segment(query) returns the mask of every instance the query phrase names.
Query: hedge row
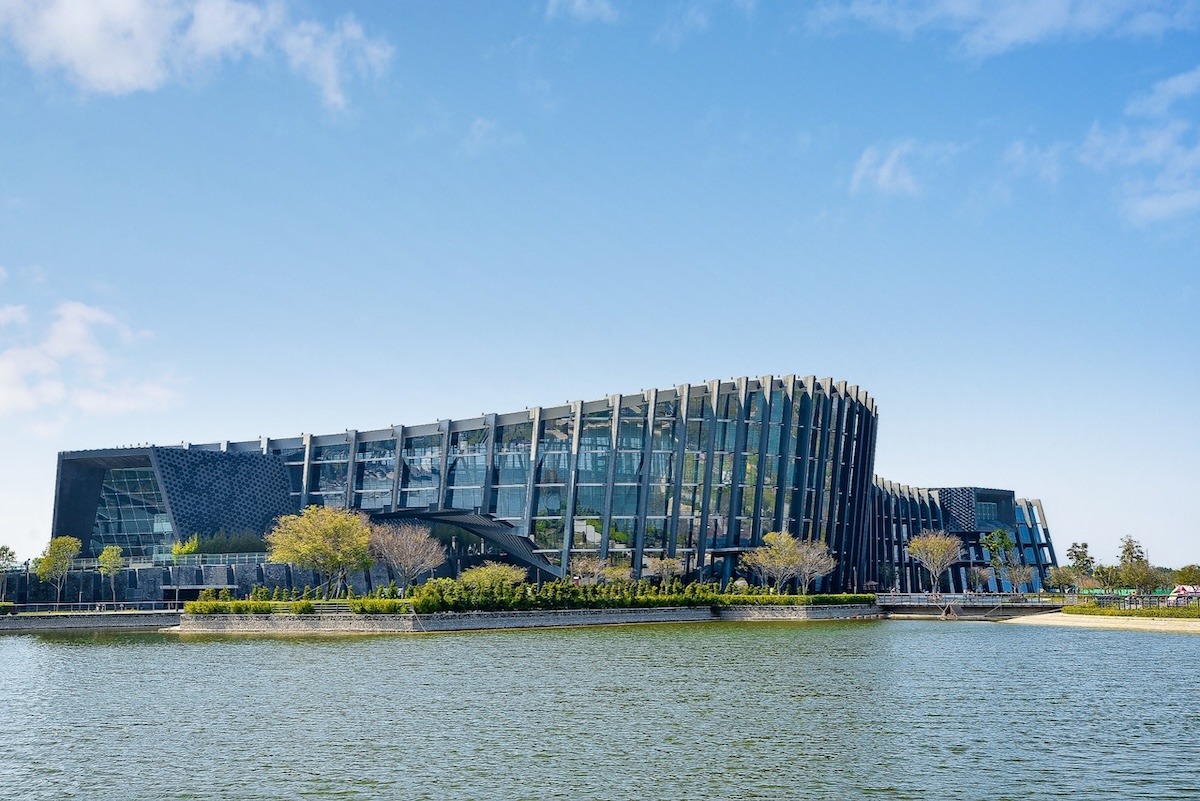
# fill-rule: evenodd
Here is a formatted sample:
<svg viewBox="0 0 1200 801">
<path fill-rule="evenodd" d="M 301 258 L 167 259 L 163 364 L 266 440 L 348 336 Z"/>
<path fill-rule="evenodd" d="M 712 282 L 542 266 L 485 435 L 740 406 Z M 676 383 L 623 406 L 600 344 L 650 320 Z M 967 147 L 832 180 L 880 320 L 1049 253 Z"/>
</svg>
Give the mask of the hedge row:
<svg viewBox="0 0 1200 801">
<path fill-rule="evenodd" d="M 12 602 L 0 602 L 0 616 L 14 614 L 15 606 Z"/>
<path fill-rule="evenodd" d="M 1124 617 L 1159 618 L 1188 619 L 1200 619 L 1200 606 L 1146 608 L 1142 609 L 1129 609 L 1110 607 L 1102 607 L 1091 604 L 1064 606 L 1062 611 L 1067 614 Z"/>
<path fill-rule="evenodd" d="M 211 600 L 185 602 L 184 607 L 185 614 L 202 615 L 223 615 L 227 614 L 244 615 L 267 615 L 275 613 L 287 613 L 299 615 L 315 614 L 315 606 L 312 601 L 302 600 L 287 602 L 277 602 L 257 600 L 213 601 Z"/>
</svg>

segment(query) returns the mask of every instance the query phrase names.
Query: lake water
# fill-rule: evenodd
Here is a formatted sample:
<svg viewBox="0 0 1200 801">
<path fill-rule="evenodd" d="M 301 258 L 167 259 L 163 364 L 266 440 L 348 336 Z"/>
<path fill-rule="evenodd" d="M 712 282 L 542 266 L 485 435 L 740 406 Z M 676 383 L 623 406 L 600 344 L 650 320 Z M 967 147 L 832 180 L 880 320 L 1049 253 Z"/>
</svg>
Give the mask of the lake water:
<svg viewBox="0 0 1200 801">
<path fill-rule="evenodd" d="M 700 624 L 408 636 L 252 639 L 150 635 L 0 636 L 0 799 L 165 799 L 701 799 L 1165 799 L 1200 798 L 1200 636 L 918 620 L 805 624 Z"/>
</svg>

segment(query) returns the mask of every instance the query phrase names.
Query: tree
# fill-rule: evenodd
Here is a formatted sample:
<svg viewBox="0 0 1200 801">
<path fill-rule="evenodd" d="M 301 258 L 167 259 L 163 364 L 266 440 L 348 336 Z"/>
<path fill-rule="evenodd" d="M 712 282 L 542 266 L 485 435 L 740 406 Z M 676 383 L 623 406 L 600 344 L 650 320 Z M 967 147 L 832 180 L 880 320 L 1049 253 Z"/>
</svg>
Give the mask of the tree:
<svg viewBox="0 0 1200 801">
<path fill-rule="evenodd" d="M 1130 535 L 1126 535 L 1120 540 L 1121 550 L 1119 559 L 1119 563 L 1122 567 L 1135 562 L 1148 562 L 1148 558 L 1141 544 Z"/>
<path fill-rule="evenodd" d="M 1025 585 L 1032 581 L 1034 571 L 1032 566 L 1023 563 L 1019 560 L 1019 556 L 1015 550 L 1005 565 L 1005 573 L 1011 589 L 1014 593 L 1019 592 L 1020 585 Z"/>
<path fill-rule="evenodd" d="M 408 587 L 423 573 L 432 571 L 441 566 L 446 560 L 445 550 L 441 543 L 432 537 L 427 527 L 409 523 L 371 525 L 370 538 L 370 550 L 374 557 L 388 565 L 401 581 L 401 595 L 406 594 Z"/>
<path fill-rule="evenodd" d="M 799 592 L 804 593 L 812 581 L 831 572 L 837 563 L 823 543 L 811 541 L 800 541 L 787 532 L 769 532 L 763 536 L 763 545 L 751 551 L 743 553 L 741 559 L 743 565 L 759 576 L 762 583 L 771 583 L 778 592 L 786 582 L 797 579 Z"/>
<path fill-rule="evenodd" d="M 998 580 L 1004 573 L 1004 568 L 1008 551 L 1015 547 L 1015 543 L 1007 529 L 996 529 L 980 538 L 983 546 L 987 549 L 991 566 Z"/>
<path fill-rule="evenodd" d="M 36 572 L 40 580 L 51 582 L 56 587 L 56 603 L 61 603 L 62 589 L 74 559 L 77 558 L 82 549 L 82 543 L 78 538 L 67 536 L 59 536 L 51 539 L 37 562 Z"/>
<path fill-rule="evenodd" d="M 656 577 L 664 584 L 672 577 L 682 574 L 683 570 L 682 560 L 674 557 L 660 556 L 649 556 L 644 559 L 643 573 Z"/>
<path fill-rule="evenodd" d="M 1087 542 L 1077 543 L 1073 542 L 1066 552 L 1072 569 L 1079 575 L 1091 575 L 1095 566 L 1095 560 L 1089 553 L 1089 547 Z"/>
<path fill-rule="evenodd" d="M 581 554 L 573 555 L 570 562 L 572 573 L 583 581 L 594 583 L 598 582 L 603 575 L 608 562 L 593 554 Z"/>
<path fill-rule="evenodd" d="M 940 530 L 926 530 L 911 539 L 907 546 L 908 555 L 924 566 L 931 576 L 931 591 L 936 593 L 942 576 L 955 562 L 961 561 L 963 544 L 961 539 Z"/>
<path fill-rule="evenodd" d="M 1200 565 L 1195 564 L 1191 564 L 1183 567 L 1176 571 L 1175 580 L 1177 583 L 1187 585 L 1200 585 Z"/>
<path fill-rule="evenodd" d="M 102 550 L 98 558 L 98 568 L 101 575 L 109 579 L 112 591 L 113 602 L 116 603 L 116 591 L 115 586 L 116 576 L 124 567 L 124 560 L 121 547 L 117 545 L 109 545 Z"/>
<path fill-rule="evenodd" d="M 268 548 L 268 561 L 291 564 L 315 570 L 326 576 L 325 593 L 327 598 L 336 579 L 339 588 L 345 585 L 348 571 L 367 569 L 372 563 L 369 551 L 370 526 L 365 515 L 342 509 L 314 505 L 306 508 L 299 515 L 287 515 L 279 518 L 274 528 L 265 538 Z"/>
<path fill-rule="evenodd" d="M 3 601 L 6 596 L 7 588 L 7 580 L 9 571 L 13 570 L 17 563 L 15 551 L 8 545 L 0 546 L 0 601 Z"/>
<path fill-rule="evenodd" d="M 1048 587 L 1055 588 L 1063 592 L 1066 592 L 1077 585 L 1078 574 L 1075 568 L 1071 567 L 1052 567 L 1048 572 L 1046 583 Z"/>
<path fill-rule="evenodd" d="M 987 567 L 977 565 L 971 567 L 969 571 L 969 577 L 973 587 L 976 592 L 981 592 L 985 591 L 991 578 L 992 574 L 991 570 Z"/>
<path fill-rule="evenodd" d="M 1116 566 L 1097 564 L 1093 570 L 1093 576 L 1103 589 L 1107 590 L 1111 590 L 1117 587 L 1121 583 L 1120 568 Z"/>
</svg>

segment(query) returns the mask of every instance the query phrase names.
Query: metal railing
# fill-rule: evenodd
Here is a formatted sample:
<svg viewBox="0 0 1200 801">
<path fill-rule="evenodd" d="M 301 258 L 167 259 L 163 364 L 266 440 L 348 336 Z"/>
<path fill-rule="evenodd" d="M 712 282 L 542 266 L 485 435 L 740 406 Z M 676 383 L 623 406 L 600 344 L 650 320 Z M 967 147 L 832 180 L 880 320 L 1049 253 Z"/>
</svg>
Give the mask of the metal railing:
<svg viewBox="0 0 1200 801">
<path fill-rule="evenodd" d="M 885 606 L 934 606 L 943 607 L 948 605 L 971 606 L 1023 606 L 1038 605 L 1059 606 L 1077 602 L 1060 595 L 1009 593 L 876 593 L 877 604 Z"/>
<path fill-rule="evenodd" d="M 149 601 L 122 601 L 114 603 L 108 602 L 70 603 L 41 603 L 15 604 L 14 609 L 15 613 L 77 613 L 118 612 L 180 612 L 183 604 L 172 601 L 155 602 Z"/>
</svg>

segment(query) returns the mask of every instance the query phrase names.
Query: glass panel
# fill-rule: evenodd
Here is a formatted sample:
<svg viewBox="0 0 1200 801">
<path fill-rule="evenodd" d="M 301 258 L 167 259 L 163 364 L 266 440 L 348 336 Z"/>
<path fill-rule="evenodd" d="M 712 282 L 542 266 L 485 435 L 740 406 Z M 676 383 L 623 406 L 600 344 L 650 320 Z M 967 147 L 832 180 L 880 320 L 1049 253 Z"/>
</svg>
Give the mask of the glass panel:
<svg viewBox="0 0 1200 801">
<path fill-rule="evenodd" d="M 364 510 L 373 511 L 379 510 L 390 506 L 391 500 L 390 492 L 363 492 L 356 495 L 356 507 Z"/>
<path fill-rule="evenodd" d="M 598 413 L 594 413 L 585 417 L 582 422 L 580 448 L 609 448 L 611 444 L 611 425 L 609 412 L 605 411 Z"/>
<path fill-rule="evenodd" d="M 532 437 L 532 422 L 524 422 L 505 426 L 498 426 L 496 429 L 497 451 L 530 450 Z"/>
<path fill-rule="evenodd" d="M 665 450 L 674 451 L 676 447 L 677 442 L 675 434 L 675 428 L 676 424 L 674 419 L 656 419 L 653 430 L 652 445 L 652 450 Z"/>
<path fill-rule="evenodd" d="M 313 462 L 337 460 L 345 461 L 349 460 L 350 450 L 349 444 L 333 444 L 335 445 L 315 446 L 313 449 Z"/>
<path fill-rule="evenodd" d="M 618 448 L 627 449 L 640 449 L 644 447 L 644 441 L 645 421 L 640 419 L 627 419 L 621 418 L 618 429 Z"/>
<path fill-rule="evenodd" d="M 605 493 L 605 486 L 579 486 L 577 490 L 575 516 L 598 516 L 603 514 L 603 508 Z"/>
<path fill-rule="evenodd" d="M 643 547 L 644 551 L 656 550 L 664 550 L 667 546 L 667 521 L 663 519 L 648 518 L 646 521 L 646 527 L 643 540 Z"/>
<path fill-rule="evenodd" d="M 452 489 L 448 494 L 447 504 L 452 508 L 459 509 L 473 510 L 482 506 L 482 489 L 478 488 L 460 489 Z"/>
<path fill-rule="evenodd" d="M 601 545 L 601 519 L 597 517 L 584 518 L 576 517 L 573 524 L 574 532 L 572 545 L 576 547 L 595 550 Z"/>
<path fill-rule="evenodd" d="M 640 481 L 643 456 L 642 452 L 618 452 L 616 457 L 615 482 L 633 482 Z"/>
<path fill-rule="evenodd" d="M 394 457 L 396 448 L 396 440 L 392 439 L 369 442 L 360 442 L 357 447 L 358 459 L 381 459 Z"/>
<path fill-rule="evenodd" d="M 419 490 L 411 491 L 406 490 L 401 493 L 399 505 L 404 508 L 418 508 L 431 506 L 436 504 L 437 500 L 437 491 L 432 489 L 423 489 Z"/>
<path fill-rule="evenodd" d="M 119 545 L 127 556 L 147 556 L 164 547 L 174 536 L 153 470 L 149 467 L 109 469 L 105 472 L 88 550 L 97 555 L 106 545 Z"/>
<path fill-rule="evenodd" d="M 463 453 L 486 453 L 490 433 L 488 428 L 480 428 L 454 432 L 450 434 L 451 450 Z"/>
<path fill-rule="evenodd" d="M 273 452 L 283 458 L 285 462 L 304 462 L 305 450 L 302 446 L 300 447 L 281 449 L 274 449 Z"/>
<path fill-rule="evenodd" d="M 579 452 L 577 459 L 577 474 L 579 483 L 603 483 L 607 482 L 610 457 L 610 451 L 597 451 L 595 452 Z"/>
<path fill-rule="evenodd" d="M 636 520 L 632 518 L 613 518 L 610 524 L 609 539 L 609 550 L 629 548 L 635 544 L 635 532 Z"/>
<path fill-rule="evenodd" d="M 317 492 L 324 492 L 345 491 L 347 483 L 347 474 L 348 466 L 346 462 L 326 462 L 312 465 L 310 469 L 315 475 L 315 480 L 310 481 L 310 485 Z"/>
<path fill-rule="evenodd" d="M 452 486 L 482 486 L 486 471 L 486 456 L 458 456 L 450 459 L 448 468 L 447 485 Z"/>
<path fill-rule="evenodd" d="M 356 463 L 356 468 L 355 490 L 360 491 L 375 491 L 390 490 L 393 484 L 394 474 L 394 460 L 363 462 Z"/>
<path fill-rule="evenodd" d="M 523 486 L 516 486 L 512 487 L 502 487 L 492 492 L 492 506 L 491 513 L 500 518 L 512 519 L 524 516 L 527 487 Z"/>
<path fill-rule="evenodd" d="M 672 500 L 673 486 L 669 484 L 654 484 L 649 487 L 647 506 L 647 514 L 655 516 L 664 516 L 670 513 L 670 501 Z"/>
<path fill-rule="evenodd" d="M 416 457 L 429 456 L 440 456 L 441 450 L 441 434 L 435 434 L 426 436 L 405 438 L 404 455 Z"/>
<path fill-rule="evenodd" d="M 534 517 L 561 515 L 565 510 L 564 488 L 559 486 L 545 487 L 538 486 L 535 490 Z"/>
<path fill-rule="evenodd" d="M 523 485 L 528 481 L 529 461 L 529 456 L 527 451 L 518 453 L 498 454 L 494 456 L 496 479 L 497 485 L 519 484 Z"/>
<path fill-rule="evenodd" d="M 551 452 L 538 455 L 540 466 L 538 477 L 538 483 L 565 483 L 569 476 L 570 454 L 566 452 Z"/>
<path fill-rule="evenodd" d="M 704 478 L 704 470 L 706 463 L 704 454 L 689 453 L 685 453 L 683 461 L 683 465 L 681 473 L 681 480 L 690 483 L 702 482 Z"/>
<path fill-rule="evenodd" d="M 649 479 L 652 481 L 670 481 L 672 477 L 672 470 L 674 458 L 674 454 L 669 452 L 651 453 L 649 469 Z"/>
<path fill-rule="evenodd" d="M 639 487 L 634 485 L 632 486 L 617 486 L 613 487 L 612 506 L 612 515 L 617 516 L 633 516 L 637 514 Z"/>
<path fill-rule="evenodd" d="M 561 518 L 552 520 L 535 520 L 533 526 L 535 547 L 539 549 L 561 549 L 563 545 L 564 529 L 564 522 Z"/>
<path fill-rule="evenodd" d="M 416 459 L 406 459 L 404 474 L 404 487 L 413 489 L 420 488 L 435 488 L 439 486 L 439 477 L 440 463 L 431 458 L 418 458 Z"/>
<path fill-rule="evenodd" d="M 539 448 L 542 452 L 557 451 L 569 451 L 571 443 L 571 431 L 573 422 L 572 418 L 560 418 L 555 420 L 547 420 L 542 422 L 542 433 L 539 443 Z"/>
</svg>

